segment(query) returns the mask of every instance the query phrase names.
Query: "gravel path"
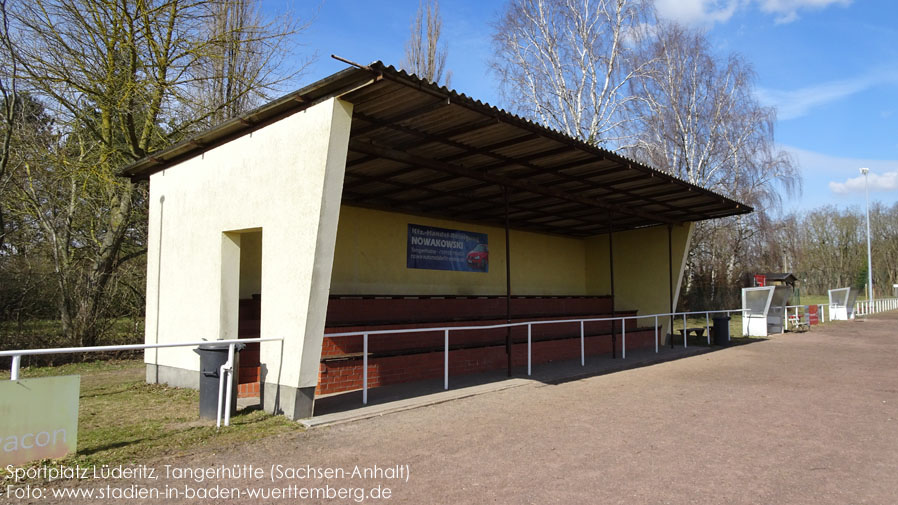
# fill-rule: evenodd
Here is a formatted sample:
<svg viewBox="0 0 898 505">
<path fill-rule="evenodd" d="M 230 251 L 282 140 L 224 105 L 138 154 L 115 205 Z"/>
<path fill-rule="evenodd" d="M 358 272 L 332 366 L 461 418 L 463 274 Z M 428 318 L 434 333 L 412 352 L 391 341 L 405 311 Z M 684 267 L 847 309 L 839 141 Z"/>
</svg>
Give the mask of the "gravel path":
<svg viewBox="0 0 898 505">
<path fill-rule="evenodd" d="M 280 436 L 218 454 L 203 452 L 177 460 L 151 462 L 161 479 L 118 481 L 117 486 L 137 484 L 214 493 L 223 487 L 301 493 L 301 488 L 330 486 L 334 493 L 344 487 L 389 488 L 392 498 L 364 502 L 409 503 L 539 503 L 840 504 L 898 503 L 898 314 L 892 313 L 864 321 L 833 323 L 804 334 L 793 334 L 668 363 L 556 385 L 534 385 L 469 398 L 334 427 Z M 217 479 L 199 483 L 164 476 L 166 464 L 174 468 L 217 468 L 221 465 L 253 465 L 264 472 L 264 478 Z M 238 499 L 208 500 L 161 498 L 136 503 L 355 503 L 352 497 L 342 500 L 250 498 L 245 495 Z M 349 478 L 357 464 L 360 469 L 389 468 L 409 478 Z M 296 469 L 302 478 L 270 478 L 273 464 Z M 307 474 L 335 468 L 348 472 L 342 479 Z M 127 503 L 132 501 L 63 499 L 55 503 Z M 101 487 L 95 480 L 80 487 Z"/>
</svg>

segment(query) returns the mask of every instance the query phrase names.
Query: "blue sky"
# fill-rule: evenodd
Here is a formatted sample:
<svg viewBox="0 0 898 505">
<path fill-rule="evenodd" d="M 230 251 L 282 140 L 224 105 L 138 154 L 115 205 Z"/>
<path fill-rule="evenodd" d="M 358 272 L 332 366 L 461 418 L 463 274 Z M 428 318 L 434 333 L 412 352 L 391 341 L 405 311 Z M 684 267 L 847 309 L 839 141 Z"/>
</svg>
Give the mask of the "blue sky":
<svg viewBox="0 0 898 505">
<path fill-rule="evenodd" d="M 849 0 L 656 0 L 661 15 L 707 30 L 710 42 L 722 56 L 734 51 L 746 57 L 756 69 L 758 99 L 779 109 L 775 136 L 780 147 L 792 153 L 802 169 L 804 187 L 801 195 L 787 203 L 784 210 L 803 210 L 826 204 L 864 205 L 863 181 L 857 169 L 870 167 L 870 198 L 890 205 L 898 201 L 898 1 Z M 364 64 L 378 59 L 398 66 L 419 0 L 373 1 L 323 0 L 309 29 L 301 35 L 302 53 L 318 55 L 301 81 L 306 84 L 346 67 L 330 58 L 333 53 Z M 489 72 L 491 25 L 503 8 L 504 0 L 440 0 L 444 24 L 444 39 L 449 47 L 448 66 L 452 72 L 451 88 L 501 107 L 494 78 Z M 295 2 L 291 10 L 303 17 L 313 13 L 307 3 Z M 265 8 L 275 8 L 273 2 L 266 2 Z"/>
</svg>

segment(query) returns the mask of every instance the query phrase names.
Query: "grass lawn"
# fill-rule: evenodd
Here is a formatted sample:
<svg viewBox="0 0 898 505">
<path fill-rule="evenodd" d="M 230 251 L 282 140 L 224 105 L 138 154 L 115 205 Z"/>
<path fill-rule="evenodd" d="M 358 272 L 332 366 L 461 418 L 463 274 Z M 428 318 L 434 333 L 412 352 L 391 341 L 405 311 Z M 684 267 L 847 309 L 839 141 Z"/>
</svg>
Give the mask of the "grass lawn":
<svg viewBox="0 0 898 505">
<path fill-rule="evenodd" d="M 821 304 L 828 305 L 829 301 L 828 294 L 821 295 L 801 295 L 801 305 L 812 305 Z"/>
<path fill-rule="evenodd" d="M 78 438 L 78 453 L 58 462 L 71 465 L 139 464 L 156 457 L 189 453 L 200 447 L 222 447 L 253 440 L 283 432 L 302 429 L 300 424 L 288 420 L 283 416 L 272 416 L 259 410 L 240 412 L 231 419 L 231 426 L 216 430 L 215 421 L 200 420 L 198 414 L 198 391 L 145 384 L 145 366 L 142 360 L 118 360 L 114 361 L 96 361 L 58 366 L 22 369 L 20 378 L 81 374 L 81 384 Z M 0 373 L 0 380 L 8 380 L 10 374 L 6 371 Z"/>
<path fill-rule="evenodd" d="M 693 328 L 701 327 L 704 328 L 710 327 L 712 334 L 712 345 L 713 341 L 714 315 L 719 316 L 723 314 L 709 314 L 709 319 L 703 315 L 691 315 L 686 317 L 686 327 Z M 735 312 L 730 315 L 729 329 L 730 339 L 742 338 L 742 317 L 739 312 Z M 707 345 L 707 337 L 704 336 L 698 339 L 694 337 L 690 337 L 689 342 L 690 345 Z M 674 331 L 682 329 L 684 325 L 682 316 L 674 317 L 673 324 Z M 682 345 L 682 339 L 678 340 Z"/>
</svg>

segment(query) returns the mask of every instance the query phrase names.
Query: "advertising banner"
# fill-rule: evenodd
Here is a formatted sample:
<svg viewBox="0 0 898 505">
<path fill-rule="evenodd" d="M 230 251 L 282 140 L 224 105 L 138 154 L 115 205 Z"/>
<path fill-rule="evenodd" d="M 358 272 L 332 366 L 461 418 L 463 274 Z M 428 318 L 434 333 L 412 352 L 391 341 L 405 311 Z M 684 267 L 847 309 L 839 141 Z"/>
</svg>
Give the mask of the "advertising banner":
<svg viewBox="0 0 898 505">
<path fill-rule="evenodd" d="M 409 224 L 408 228 L 407 249 L 407 268 L 477 272 L 488 273 L 489 265 L 488 235 L 486 234 Z"/>
<path fill-rule="evenodd" d="M 61 376 L 0 381 L 0 466 L 24 464 L 34 460 L 59 458 L 76 451 L 80 384 L 80 376 Z"/>
</svg>

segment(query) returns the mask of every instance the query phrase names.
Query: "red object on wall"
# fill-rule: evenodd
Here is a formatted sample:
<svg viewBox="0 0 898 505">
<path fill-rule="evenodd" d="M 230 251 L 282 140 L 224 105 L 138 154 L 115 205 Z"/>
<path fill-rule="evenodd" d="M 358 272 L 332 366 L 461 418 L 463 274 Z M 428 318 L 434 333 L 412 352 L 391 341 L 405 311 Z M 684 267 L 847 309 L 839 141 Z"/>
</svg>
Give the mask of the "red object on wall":
<svg viewBox="0 0 898 505">
<path fill-rule="evenodd" d="M 810 325 L 819 325 L 819 316 L 818 309 L 819 309 L 818 305 L 808 305 L 808 317 Z"/>
<path fill-rule="evenodd" d="M 766 285 L 766 275 L 760 274 L 756 274 L 758 275 L 754 275 L 754 280 L 756 288 L 757 287 L 765 287 Z"/>
</svg>

